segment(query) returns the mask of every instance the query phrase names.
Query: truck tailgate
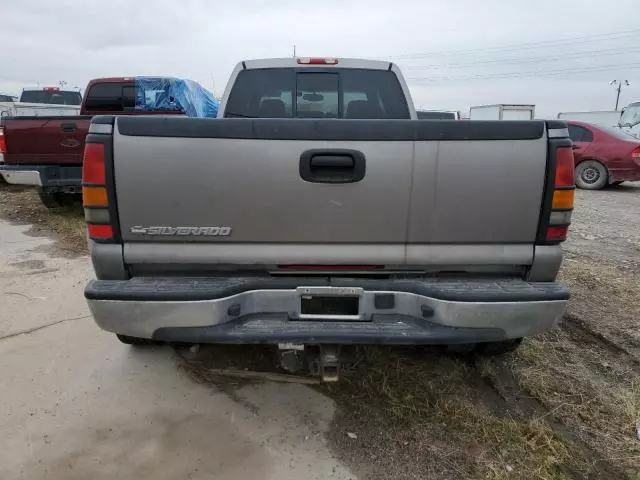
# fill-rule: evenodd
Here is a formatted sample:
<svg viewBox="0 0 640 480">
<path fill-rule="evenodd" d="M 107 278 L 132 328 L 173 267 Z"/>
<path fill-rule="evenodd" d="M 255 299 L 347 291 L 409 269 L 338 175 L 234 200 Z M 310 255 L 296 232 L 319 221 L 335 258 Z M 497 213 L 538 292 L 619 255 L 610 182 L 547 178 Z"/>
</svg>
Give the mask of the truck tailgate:
<svg viewBox="0 0 640 480">
<path fill-rule="evenodd" d="M 121 233 L 126 254 L 141 260 L 140 252 L 148 245 L 166 260 L 173 253 L 193 261 L 206 258 L 215 244 L 226 245 L 225 253 L 253 251 L 263 247 L 262 253 L 251 255 L 247 262 L 261 258 L 277 263 L 293 262 L 304 258 L 346 258 L 364 261 L 377 255 L 382 264 L 420 263 L 437 252 L 433 247 L 455 244 L 492 246 L 498 258 L 504 245 L 520 248 L 523 263 L 531 259 L 539 219 L 545 179 L 547 148 L 544 122 L 453 122 L 398 120 L 290 120 L 117 118 L 114 134 L 114 172 Z M 344 157 L 362 158 L 364 165 L 363 177 L 355 181 L 354 167 Z M 309 157 L 319 158 L 312 178 L 306 178 Z M 219 262 L 225 259 L 216 254 L 208 257 Z M 321 254 L 333 248 L 333 257 Z"/>
<path fill-rule="evenodd" d="M 19 117 L 10 117 L 3 119 L 4 132 L 7 148 L 4 161 L 8 164 L 20 164 L 43 165 L 49 164 L 64 165 L 81 165 L 85 138 L 88 132 L 91 116 L 64 116 L 50 117 L 41 116 L 35 117 L 21 116 Z"/>
</svg>

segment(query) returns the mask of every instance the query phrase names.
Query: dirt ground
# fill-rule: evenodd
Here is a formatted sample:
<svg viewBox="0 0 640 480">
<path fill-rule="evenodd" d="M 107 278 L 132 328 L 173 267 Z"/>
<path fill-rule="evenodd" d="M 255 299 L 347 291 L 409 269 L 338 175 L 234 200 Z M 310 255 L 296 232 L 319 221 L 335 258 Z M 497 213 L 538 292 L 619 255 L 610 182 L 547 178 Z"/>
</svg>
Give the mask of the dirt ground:
<svg viewBox="0 0 640 480">
<path fill-rule="evenodd" d="M 561 276 L 571 289 L 572 299 L 563 323 L 557 330 L 526 340 L 517 352 L 488 360 L 474 355 L 457 355 L 430 348 L 358 348 L 349 352 L 340 384 L 307 386 L 334 400 L 338 407 L 326 437 L 334 455 L 361 479 L 600 479 L 640 479 L 640 333 L 638 318 L 640 305 L 640 183 L 629 183 L 601 191 L 578 191 L 572 225 Z M 196 380 L 240 403 L 238 392 L 255 381 L 225 379 L 211 373 L 213 368 L 266 369 L 268 354 L 262 349 L 246 349 L 240 353 L 202 347 L 198 352 L 178 351 L 174 360 Z M 0 217 L 37 224 L 42 231 L 53 230 L 59 245 L 80 244 L 84 233 L 78 233 L 73 212 L 60 213 L 66 218 L 74 218 L 65 227 L 52 226 L 48 213 L 38 206 L 31 193 L 0 192 Z M 20 212 L 32 215 L 24 220 Z"/>
</svg>

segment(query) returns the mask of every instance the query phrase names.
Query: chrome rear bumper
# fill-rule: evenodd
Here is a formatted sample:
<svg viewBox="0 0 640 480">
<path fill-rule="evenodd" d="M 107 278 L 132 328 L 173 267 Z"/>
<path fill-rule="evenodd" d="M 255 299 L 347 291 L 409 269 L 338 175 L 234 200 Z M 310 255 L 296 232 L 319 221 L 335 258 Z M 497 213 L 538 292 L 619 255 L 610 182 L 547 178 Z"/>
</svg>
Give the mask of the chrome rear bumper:
<svg viewBox="0 0 640 480">
<path fill-rule="evenodd" d="M 555 326 L 564 313 L 567 305 L 568 293 L 565 287 L 556 283 L 498 282 L 434 282 L 358 280 L 341 281 L 342 285 L 305 285 L 305 279 L 295 279 L 301 286 L 290 288 L 276 288 L 279 284 L 267 285 L 275 288 L 251 288 L 252 280 L 241 279 L 226 283 L 217 290 L 202 288 L 203 279 L 135 279 L 128 281 L 93 281 L 88 285 L 85 293 L 91 311 L 98 325 L 106 331 L 138 337 L 180 341 L 222 343 L 364 343 L 405 344 L 464 343 L 476 341 L 493 341 L 537 334 Z M 300 313 L 300 298 L 304 294 L 323 295 L 356 295 L 359 305 L 357 316 L 324 315 L 311 318 Z"/>
<path fill-rule="evenodd" d="M 24 169 L 26 170 L 22 170 L 8 169 L 6 170 L 0 169 L 0 174 L 8 184 L 42 186 L 42 183 L 39 171 Z"/>
</svg>

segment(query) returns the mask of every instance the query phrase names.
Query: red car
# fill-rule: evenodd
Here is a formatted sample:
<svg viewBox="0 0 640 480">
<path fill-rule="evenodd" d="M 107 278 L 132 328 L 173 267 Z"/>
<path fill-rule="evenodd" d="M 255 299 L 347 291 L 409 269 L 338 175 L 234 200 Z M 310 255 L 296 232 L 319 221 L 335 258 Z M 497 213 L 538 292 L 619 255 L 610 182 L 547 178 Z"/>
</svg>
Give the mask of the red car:
<svg viewBox="0 0 640 480">
<path fill-rule="evenodd" d="M 608 185 L 617 185 L 625 181 L 640 181 L 640 141 L 620 130 L 612 127 L 599 126 L 577 121 L 568 121 L 569 134 L 572 141 L 575 161 L 576 186 L 579 188 L 595 190 L 600 189 Z"/>
</svg>

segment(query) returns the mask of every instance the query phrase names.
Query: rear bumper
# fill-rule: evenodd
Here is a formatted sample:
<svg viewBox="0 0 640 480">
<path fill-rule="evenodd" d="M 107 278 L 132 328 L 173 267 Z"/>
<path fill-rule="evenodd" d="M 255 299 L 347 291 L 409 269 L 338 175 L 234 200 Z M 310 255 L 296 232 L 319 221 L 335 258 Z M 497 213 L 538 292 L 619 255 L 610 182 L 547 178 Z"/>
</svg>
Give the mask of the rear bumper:
<svg viewBox="0 0 640 480">
<path fill-rule="evenodd" d="M 517 280 L 449 282 L 404 280 L 371 280 L 308 278 L 281 278 L 256 280 L 252 278 L 210 279 L 137 278 L 127 281 L 96 280 L 89 283 L 84 292 L 96 323 L 105 330 L 120 334 L 169 341 L 181 341 L 199 343 L 347 343 L 414 344 L 463 343 L 501 340 L 538 334 L 555 326 L 565 311 L 568 298 L 567 288 L 558 283 L 531 283 Z M 352 319 L 326 316 L 310 319 L 300 314 L 300 298 L 306 292 L 319 295 L 356 294 L 359 299 L 359 319 Z"/>
<path fill-rule="evenodd" d="M 627 168 L 609 168 L 609 178 L 610 182 L 635 181 L 640 181 L 640 165 L 634 166 Z"/>
<path fill-rule="evenodd" d="M 82 166 L 76 166 L 38 165 L 14 165 L 2 164 L 0 167 L 0 174 L 8 184 L 37 186 L 46 188 L 59 187 L 75 187 L 80 188 L 81 184 Z"/>
</svg>

